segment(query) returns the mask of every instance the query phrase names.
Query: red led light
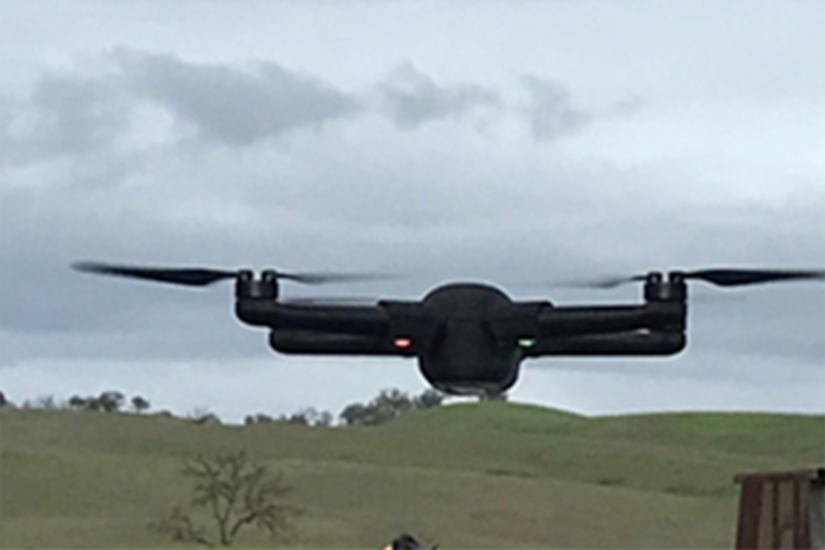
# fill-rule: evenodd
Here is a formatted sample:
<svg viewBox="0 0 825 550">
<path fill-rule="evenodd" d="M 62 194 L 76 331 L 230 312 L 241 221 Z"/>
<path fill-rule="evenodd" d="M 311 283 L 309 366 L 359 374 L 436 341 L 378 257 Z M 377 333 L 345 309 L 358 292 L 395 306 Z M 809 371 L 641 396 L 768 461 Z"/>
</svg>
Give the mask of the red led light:
<svg viewBox="0 0 825 550">
<path fill-rule="evenodd" d="M 395 338 L 394 342 L 395 347 L 403 349 L 409 348 L 412 344 L 411 339 L 406 337 L 399 337 Z"/>
</svg>

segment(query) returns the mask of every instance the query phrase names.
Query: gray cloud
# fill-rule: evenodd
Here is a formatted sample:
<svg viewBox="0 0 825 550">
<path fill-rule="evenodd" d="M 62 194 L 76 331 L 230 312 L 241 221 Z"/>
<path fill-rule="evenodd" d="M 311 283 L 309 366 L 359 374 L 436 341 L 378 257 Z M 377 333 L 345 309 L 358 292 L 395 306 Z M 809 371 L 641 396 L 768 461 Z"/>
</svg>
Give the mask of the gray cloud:
<svg viewBox="0 0 825 550">
<path fill-rule="evenodd" d="M 196 136 L 212 142 L 239 147 L 250 146 L 299 129 L 319 130 L 330 122 L 353 121 L 370 112 L 389 117 L 399 129 L 413 131 L 432 121 L 456 121 L 482 112 L 503 114 L 507 103 L 496 89 L 469 83 L 442 85 L 408 61 L 384 80 L 360 91 L 345 92 L 313 76 L 296 72 L 272 62 L 240 65 L 190 62 L 174 56 L 121 48 L 106 56 L 91 75 L 80 70 L 47 73 L 36 81 L 33 91 L 27 97 L 0 96 L 0 163 L 19 165 L 51 159 L 64 160 L 90 185 L 107 178 L 114 179 L 125 176 L 125 165 L 135 159 L 136 152 L 123 147 L 123 141 L 140 131 L 140 106 L 148 101 L 171 114 L 171 131 L 178 137 L 188 129 Z M 523 80 L 532 98 L 527 110 L 514 114 L 526 117 L 535 138 L 541 141 L 553 140 L 581 129 L 592 117 L 571 107 L 567 92 L 562 85 L 528 76 Z M 154 119 L 142 124 L 155 125 L 155 132 L 166 132 Z M 97 155 L 94 169 L 90 169 L 89 155 Z"/>
<path fill-rule="evenodd" d="M 461 117 L 476 109 L 484 107 L 495 108 L 502 106 L 503 100 L 499 93 L 493 89 L 473 84 L 439 85 L 435 80 L 419 70 L 411 63 L 407 62 L 398 68 L 386 81 L 377 87 L 381 99 L 397 126 L 402 129 L 414 129 L 428 122 Z"/>
<path fill-rule="evenodd" d="M 149 54 L 122 50 L 113 55 L 133 89 L 144 97 L 154 100 L 197 129 L 205 137 L 232 145 L 245 145 L 300 128 L 319 129 L 326 123 L 356 114 L 362 109 L 356 98 L 333 88 L 319 79 L 289 70 L 275 63 L 268 62 L 242 68 L 212 63 L 195 63 L 182 60 L 172 55 Z"/>
<path fill-rule="evenodd" d="M 76 155 L 83 155 L 111 147 L 112 141 L 126 129 L 130 115 L 129 106 L 118 87 L 110 79 L 67 73 L 50 73 L 39 79 L 30 97 L 25 101 L 10 97 L 0 98 L 0 163 L 22 164 L 39 160 Z"/>
<path fill-rule="evenodd" d="M 533 137 L 540 142 L 554 141 L 562 137 L 573 134 L 579 131 L 592 121 L 592 116 L 586 112 L 574 107 L 571 101 L 569 93 L 563 85 L 552 80 L 540 78 L 533 75 L 523 77 L 523 83 L 530 96 L 530 100 L 525 108 L 525 113 L 527 117 Z"/>
</svg>

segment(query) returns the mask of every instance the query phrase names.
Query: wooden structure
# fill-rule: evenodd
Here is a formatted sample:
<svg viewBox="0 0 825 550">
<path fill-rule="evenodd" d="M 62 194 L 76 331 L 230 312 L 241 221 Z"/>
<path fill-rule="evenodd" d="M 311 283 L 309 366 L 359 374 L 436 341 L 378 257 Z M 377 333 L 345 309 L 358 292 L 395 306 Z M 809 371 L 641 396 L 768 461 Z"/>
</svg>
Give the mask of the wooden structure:
<svg viewBox="0 0 825 550">
<path fill-rule="evenodd" d="M 737 475 L 735 479 L 741 486 L 739 513 L 736 540 L 736 550 L 773 549 L 808 549 L 825 550 L 825 467 L 813 470 L 775 471 L 746 473 Z"/>
</svg>

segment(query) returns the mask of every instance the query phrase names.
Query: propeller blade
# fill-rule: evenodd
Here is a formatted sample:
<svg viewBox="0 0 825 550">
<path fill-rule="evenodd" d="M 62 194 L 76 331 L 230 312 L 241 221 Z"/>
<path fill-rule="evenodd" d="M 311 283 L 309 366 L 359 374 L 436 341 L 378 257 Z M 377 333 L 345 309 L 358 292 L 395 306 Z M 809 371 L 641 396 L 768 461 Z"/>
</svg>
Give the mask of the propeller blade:
<svg viewBox="0 0 825 550">
<path fill-rule="evenodd" d="M 825 270 L 792 270 L 758 269 L 716 268 L 680 272 L 685 279 L 701 280 L 718 286 L 727 287 L 741 286 L 786 281 L 796 281 L 825 279 Z M 574 283 L 568 286 L 588 288 L 611 289 L 627 283 L 640 282 L 646 279 L 646 275 L 636 275 L 628 277 L 610 277 Z"/>
<path fill-rule="evenodd" d="M 383 280 L 394 278 L 394 276 L 386 274 L 346 273 L 322 272 L 301 272 L 297 273 L 279 272 L 276 275 L 281 279 L 290 280 L 311 285 L 342 283 Z"/>
<path fill-rule="evenodd" d="M 579 288 L 611 289 L 626 284 L 645 280 L 645 275 L 636 275 L 629 277 L 608 277 L 579 281 L 574 281 L 566 283 L 564 286 Z"/>
<path fill-rule="evenodd" d="M 729 287 L 787 281 L 795 281 L 825 279 L 825 271 L 813 270 L 778 270 L 756 269 L 706 269 L 683 273 L 686 279 L 699 279 L 720 286 Z"/>
<path fill-rule="evenodd" d="M 139 279 L 165 283 L 192 286 L 206 286 L 222 280 L 233 279 L 237 278 L 239 271 L 203 268 L 174 268 L 144 267 L 128 265 L 121 265 L 98 262 L 83 261 L 72 264 L 73 268 L 82 272 Z M 289 280 L 309 285 L 343 283 L 387 279 L 393 276 L 382 274 L 317 272 L 283 272 L 273 271 L 278 279 Z"/>
<path fill-rule="evenodd" d="M 95 262 L 76 262 L 71 266 L 79 272 L 125 277 L 179 285 L 194 286 L 206 286 L 222 280 L 231 279 L 237 277 L 237 272 L 233 271 L 199 268 L 165 268 L 118 265 Z"/>
</svg>

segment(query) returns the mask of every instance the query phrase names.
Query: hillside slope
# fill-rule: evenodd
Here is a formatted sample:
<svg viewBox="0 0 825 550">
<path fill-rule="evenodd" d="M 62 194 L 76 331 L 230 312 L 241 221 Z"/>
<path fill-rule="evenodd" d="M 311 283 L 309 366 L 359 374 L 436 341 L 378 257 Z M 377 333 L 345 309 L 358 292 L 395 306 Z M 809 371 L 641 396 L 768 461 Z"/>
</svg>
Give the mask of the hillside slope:
<svg viewBox="0 0 825 550">
<path fill-rule="evenodd" d="M 824 462 L 825 416 L 722 413 L 659 414 L 589 418 L 539 407 L 492 402 L 439 407 L 374 428 L 314 428 L 275 424 L 248 426 L 195 425 L 183 419 L 83 412 L 3 410 L 0 414 L 0 546 L 51 548 L 169 547 L 169 543 L 146 529 L 146 524 L 189 496 L 178 469 L 181 458 L 196 453 L 241 448 L 285 474 L 295 490 L 292 500 L 304 509 L 292 547 L 377 548 L 405 529 L 448 549 L 520 547 L 613 548 L 731 548 L 738 491 L 731 478 L 740 471 L 821 466 Z M 250 536 L 240 541 L 243 546 L 268 546 L 266 539 Z"/>
</svg>

